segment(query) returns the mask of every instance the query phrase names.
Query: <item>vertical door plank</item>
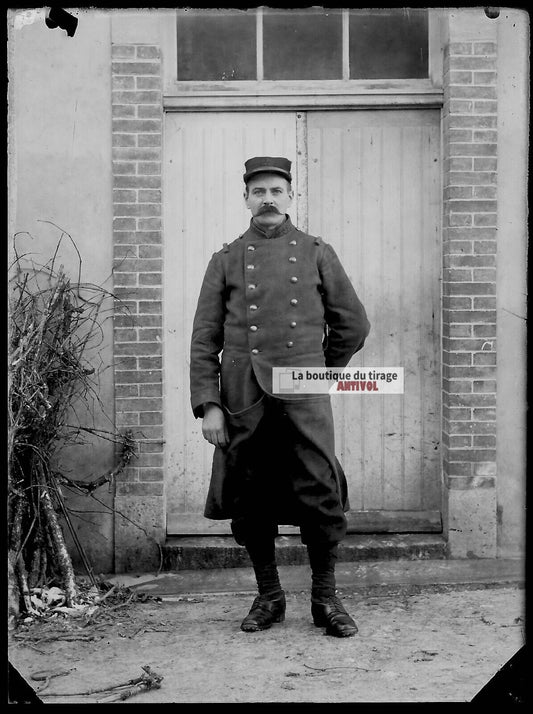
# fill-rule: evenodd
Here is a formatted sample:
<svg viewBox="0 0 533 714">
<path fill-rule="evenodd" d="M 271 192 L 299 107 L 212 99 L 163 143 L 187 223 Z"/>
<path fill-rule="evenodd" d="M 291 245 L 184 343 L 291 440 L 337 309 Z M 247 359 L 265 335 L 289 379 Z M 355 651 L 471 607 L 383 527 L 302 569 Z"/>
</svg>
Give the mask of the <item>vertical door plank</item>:
<svg viewBox="0 0 533 714">
<path fill-rule="evenodd" d="M 424 407 L 424 430 L 423 473 L 438 473 L 440 469 L 440 442 L 441 436 L 440 401 L 436 405 L 433 395 L 440 392 L 440 340 L 433 337 L 440 334 L 441 296 L 441 251 L 439 218 L 441 207 L 441 180 L 440 171 L 434 169 L 439 166 L 440 148 L 440 133 L 434 126 L 425 126 L 423 132 L 423 142 L 422 151 L 426 158 L 422 163 L 421 181 L 424 193 L 422 207 L 423 233 L 425 237 L 424 264 L 422 268 L 423 293 L 425 301 L 425 311 L 423 315 L 425 331 L 423 338 L 426 342 L 426 348 L 422 354 L 420 367 L 424 375 L 422 398 Z M 422 508 L 430 508 L 440 501 L 441 493 L 439 479 L 424 478 L 422 482 Z"/>
<path fill-rule="evenodd" d="M 425 326 L 423 322 L 424 296 L 422 292 L 422 272 L 425 238 L 422 234 L 422 220 L 421 201 L 423 193 L 421 182 L 421 134 L 418 127 L 403 127 L 402 138 L 402 168 L 403 172 L 402 191 L 402 210 L 401 219 L 405 269 L 401 291 L 404 297 L 402 317 L 405 375 L 405 403 L 404 426 L 406 436 L 405 449 L 405 474 L 403 486 L 403 508 L 418 508 L 421 500 L 421 453 L 423 434 L 423 423 L 427 406 L 423 404 L 421 387 L 425 371 L 420 369 L 424 347 Z"/>
<path fill-rule="evenodd" d="M 362 202 L 360 208 L 362 215 L 361 234 L 365 247 L 365 271 L 366 275 L 364 301 L 370 315 L 369 319 L 373 325 L 373 339 L 369 339 L 364 349 L 365 368 L 383 365 L 383 317 L 384 313 L 383 294 L 383 277 L 382 268 L 384 257 L 384 210 L 382 198 L 382 180 L 384 160 L 383 151 L 383 128 L 378 124 L 363 127 L 362 136 Z M 383 506 L 385 485 L 384 472 L 383 427 L 383 397 L 361 395 L 344 397 L 348 400 L 359 399 L 365 400 L 365 429 L 364 433 L 365 445 L 363 504 L 363 509 L 376 509 Z M 352 405 L 347 403 L 346 409 L 351 411 Z"/>
<path fill-rule="evenodd" d="M 363 142 L 362 129 L 348 126 L 343 133 L 343 180 L 341 186 L 343 197 L 343 224 L 344 228 L 341 232 L 342 240 L 338 247 L 339 255 L 343 260 L 346 271 L 357 291 L 362 297 L 366 291 L 365 281 L 366 271 L 365 247 L 361 238 L 363 213 L 361 209 L 362 195 L 362 164 L 360 160 Z M 333 399 L 336 419 L 337 431 L 344 434 L 344 447 L 339 456 L 350 484 L 350 504 L 352 510 L 363 510 L 365 502 L 365 491 L 364 487 L 366 475 L 365 464 L 367 452 L 364 434 L 367 417 L 367 401 L 356 397 L 345 398 L 337 395 Z M 365 367 L 365 354 L 364 350 L 351 360 L 351 366 Z"/>
<path fill-rule="evenodd" d="M 401 182 L 402 161 L 401 148 L 401 127 L 393 126 L 387 128 L 383 135 L 383 152 L 384 162 L 382 174 L 384 203 L 383 221 L 384 247 L 382 272 L 383 308 L 379 314 L 382 349 L 382 358 L 390 366 L 402 366 L 404 362 L 405 345 L 403 331 L 397 327 L 402 325 L 404 303 L 403 290 L 397 290 L 403 281 L 405 255 L 402 249 L 402 237 L 398 237 L 398 224 L 402 211 Z M 394 509 L 401 500 L 402 487 L 405 477 L 404 433 L 403 428 L 405 401 L 402 395 L 380 396 L 383 411 L 382 440 L 384 457 L 383 464 L 384 499 L 382 507 Z"/>
</svg>

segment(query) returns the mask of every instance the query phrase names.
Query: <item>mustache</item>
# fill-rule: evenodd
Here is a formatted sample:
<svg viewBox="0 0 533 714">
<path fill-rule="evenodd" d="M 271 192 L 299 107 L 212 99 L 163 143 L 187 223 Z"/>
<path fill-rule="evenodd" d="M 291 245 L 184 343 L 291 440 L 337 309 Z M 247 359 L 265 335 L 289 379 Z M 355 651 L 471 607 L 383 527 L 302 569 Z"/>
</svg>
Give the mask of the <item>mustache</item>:
<svg viewBox="0 0 533 714">
<path fill-rule="evenodd" d="M 257 215 L 260 215 L 266 213 L 271 213 L 269 212 L 275 213 L 281 215 L 280 211 L 275 207 L 273 206 L 265 206 L 261 208 L 260 208 Z"/>
</svg>

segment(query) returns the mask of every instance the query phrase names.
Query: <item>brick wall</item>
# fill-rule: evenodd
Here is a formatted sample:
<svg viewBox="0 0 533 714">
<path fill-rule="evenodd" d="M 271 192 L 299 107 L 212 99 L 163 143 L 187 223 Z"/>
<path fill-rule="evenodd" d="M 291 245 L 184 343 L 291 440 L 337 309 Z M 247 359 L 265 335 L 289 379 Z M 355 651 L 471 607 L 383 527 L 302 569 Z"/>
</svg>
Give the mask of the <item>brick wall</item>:
<svg viewBox="0 0 533 714">
<path fill-rule="evenodd" d="M 497 175 L 496 44 L 491 42 L 452 42 L 445 48 L 444 67 L 443 147 L 444 157 L 443 276 L 443 468 L 450 555 L 495 556 L 496 532 L 495 480 L 496 476 L 496 285 Z"/>
<path fill-rule="evenodd" d="M 112 85 L 114 290 L 116 296 L 114 326 L 115 403 L 116 423 L 119 429 L 131 428 L 138 443 L 138 456 L 117 483 L 116 509 L 127 518 L 117 517 L 115 534 L 116 570 L 135 569 L 147 563 L 151 568 L 157 547 L 135 523 L 149 533 L 164 533 L 162 366 L 162 279 L 161 172 L 162 126 L 161 65 L 159 48 L 152 45 L 136 44 L 116 45 L 112 45 Z"/>
</svg>

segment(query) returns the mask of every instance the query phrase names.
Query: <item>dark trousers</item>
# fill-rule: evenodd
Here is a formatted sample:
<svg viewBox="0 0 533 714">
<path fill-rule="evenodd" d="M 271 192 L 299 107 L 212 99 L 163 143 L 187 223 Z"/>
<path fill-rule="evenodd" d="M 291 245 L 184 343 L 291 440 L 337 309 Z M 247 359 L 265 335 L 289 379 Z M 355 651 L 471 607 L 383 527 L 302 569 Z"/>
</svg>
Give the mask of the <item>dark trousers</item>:
<svg viewBox="0 0 533 714">
<path fill-rule="evenodd" d="M 298 400 L 286 400 L 264 394 L 261 400 L 249 408 L 237 413 L 226 412 L 230 443 L 225 453 L 227 471 L 230 476 L 232 531 L 237 542 L 243 545 L 251 540 L 278 535 L 278 524 L 294 524 L 300 527 L 301 539 L 304 544 L 334 544 L 342 540 L 346 532 L 344 509 L 347 499 L 345 476 L 334 454 L 334 427 L 329 395 L 320 395 Z"/>
</svg>

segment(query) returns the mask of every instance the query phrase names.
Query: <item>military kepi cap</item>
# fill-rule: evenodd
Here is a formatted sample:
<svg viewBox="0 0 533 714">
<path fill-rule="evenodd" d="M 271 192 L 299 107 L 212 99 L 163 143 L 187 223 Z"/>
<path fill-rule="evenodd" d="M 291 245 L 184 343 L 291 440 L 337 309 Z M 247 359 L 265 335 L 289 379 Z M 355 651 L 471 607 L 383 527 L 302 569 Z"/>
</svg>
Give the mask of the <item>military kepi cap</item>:
<svg viewBox="0 0 533 714">
<path fill-rule="evenodd" d="M 282 157 L 255 157 L 245 161 L 245 173 L 243 179 L 246 184 L 252 176 L 259 173 L 275 173 L 281 175 L 290 182 L 293 180 L 290 172 L 291 168 L 291 161 Z"/>
</svg>

